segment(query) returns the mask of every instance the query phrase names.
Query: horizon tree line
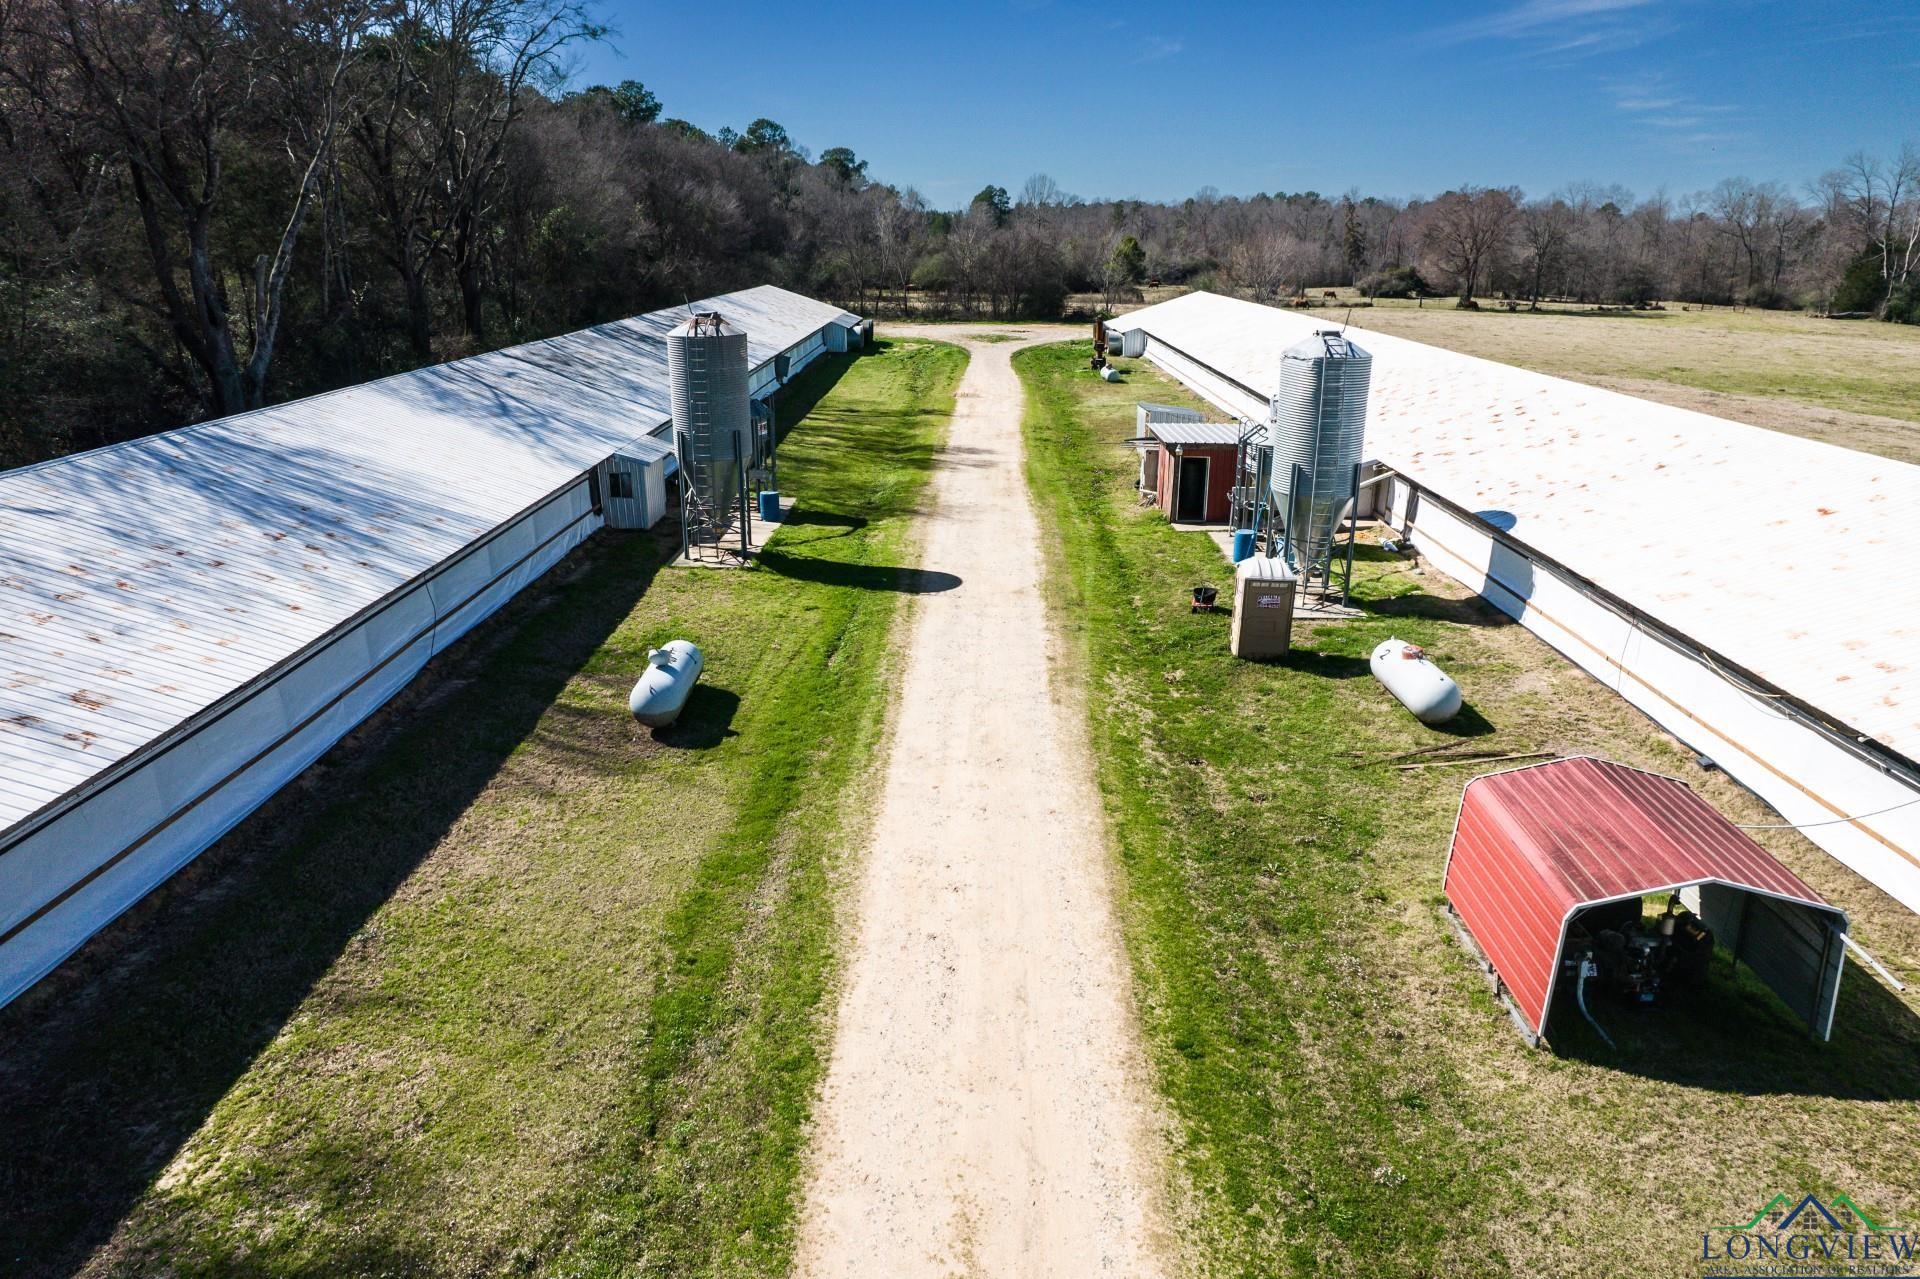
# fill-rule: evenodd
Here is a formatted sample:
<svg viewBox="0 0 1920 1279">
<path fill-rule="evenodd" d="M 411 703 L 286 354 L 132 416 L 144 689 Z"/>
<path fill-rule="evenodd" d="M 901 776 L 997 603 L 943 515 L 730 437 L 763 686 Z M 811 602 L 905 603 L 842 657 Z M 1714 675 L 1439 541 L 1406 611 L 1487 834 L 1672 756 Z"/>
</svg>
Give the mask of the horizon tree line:
<svg viewBox="0 0 1920 1279">
<path fill-rule="evenodd" d="M 845 145 L 813 154 L 770 118 L 708 133 L 666 110 L 642 83 L 572 88 L 566 70 L 573 51 L 608 34 L 579 0 L 0 0 L 0 465 L 17 465 L 762 282 L 778 283 L 868 313 L 1042 319 L 1115 308 L 1152 281 L 1281 302 L 1322 286 L 1352 286 L 1371 296 L 1452 296 L 1457 303 L 1648 305 L 1656 301 L 1794 307 L 1920 322 L 1920 152 L 1852 156 L 1805 190 L 1736 178 L 1680 198 L 1582 182 L 1531 200 L 1516 188 L 1463 186 L 1428 199 L 1306 192 L 1232 197 L 1207 187 L 1184 201 L 1080 200 L 1040 173 L 1014 192 L 989 184 L 962 209 L 937 210 L 912 188 L 886 185 Z"/>
</svg>

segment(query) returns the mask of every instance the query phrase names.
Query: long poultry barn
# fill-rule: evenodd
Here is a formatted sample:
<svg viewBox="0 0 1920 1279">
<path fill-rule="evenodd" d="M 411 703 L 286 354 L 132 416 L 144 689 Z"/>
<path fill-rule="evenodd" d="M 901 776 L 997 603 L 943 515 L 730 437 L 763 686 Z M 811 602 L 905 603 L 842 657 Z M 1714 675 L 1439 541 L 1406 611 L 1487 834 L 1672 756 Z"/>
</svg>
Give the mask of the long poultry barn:
<svg viewBox="0 0 1920 1279">
<path fill-rule="evenodd" d="M 428 662 L 608 522 L 653 523 L 660 497 L 610 506 L 601 498 L 611 469 L 672 466 L 665 335 L 687 312 L 679 307 L 0 474 L 0 1005 L 10 1000 L 233 826 L 408 683 Z M 748 332 L 751 394 L 764 399 L 824 351 L 847 349 L 860 321 L 838 308 L 769 286 L 700 301 Z"/>
<path fill-rule="evenodd" d="M 1365 450 L 1378 479 L 1375 511 L 1433 563 L 1509 614 L 1758 794 L 1829 853 L 1912 910 L 1920 911 L 1920 588 L 1904 535 L 1903 514 L 1920 508 L 1920 468 L 1356 328 L 1348 334 L 1374 356 Z M 1118 317 L 1107 328 L 1206 400 L 1251 425 L 1266 421 L 1279 383 L 1281 350 L 1327 325 L 1326 320 L 1198 292 Z"/>
</svg>

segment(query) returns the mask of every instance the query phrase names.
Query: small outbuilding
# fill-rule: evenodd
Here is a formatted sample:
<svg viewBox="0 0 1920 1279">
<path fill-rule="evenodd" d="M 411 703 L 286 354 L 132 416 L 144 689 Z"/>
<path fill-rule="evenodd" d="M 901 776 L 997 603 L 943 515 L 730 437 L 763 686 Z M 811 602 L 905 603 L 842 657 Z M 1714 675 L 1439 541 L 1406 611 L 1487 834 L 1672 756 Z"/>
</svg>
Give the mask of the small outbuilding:
<svg viewBox="0 0 1920 1279">
<path fill-rule="evenodd" d="M 835 316 L 822 331 L 826 351 L 834 353 L 843 353 L 861 348 L 871 328 L 858 317 L 844 311 Z"/>
<path fill-rule="evenodd" d="M 1648 1003 L 1656 992 L 1632 965 L 1676 935 L 1664 919 L 1648 927 L 1641 919 L 1641 898 L 1676 894 L 1696 947 L 1701 970 L 1717 944 L 1766 983 L 1820 1040 L 1830 1036 L 1843 962 L 1848 918 L 1676 778 L 1583 756 L 1473 778 L 1465 787 L 1444 877 L 1446 900 L 1485 959 L 1524 1034 L 1536 1044 L 1543 1036 L 1556 993 L 1566 981 L 1584 982 L 1611 961 L 1630 976 L 1635 996 Z M 1622 959 L 1608 961 L 1607 946 Z"/>
<path fill-rule="evenodd" d="M 595 473 L 594 486 L 608 528 L 634 530 L 651 528 L 665 515 L 668 506 L 666 484 L 670 472 L 677 469 L 675 452 L 666 442 L 649 435 L 629 441 L 614 453 Z"/>
<path fill-rule="evenodd" d="M 1140 452 L 1139 490 L 1175 523 L 1224 524 L 1229 518 L 1230 498 L 1236 470 L 1241 428 L 1236 424 L 1193 421 L 1148 421 L 1141 427 L 1142 433 L 1131 441 Z"/>
</svg>

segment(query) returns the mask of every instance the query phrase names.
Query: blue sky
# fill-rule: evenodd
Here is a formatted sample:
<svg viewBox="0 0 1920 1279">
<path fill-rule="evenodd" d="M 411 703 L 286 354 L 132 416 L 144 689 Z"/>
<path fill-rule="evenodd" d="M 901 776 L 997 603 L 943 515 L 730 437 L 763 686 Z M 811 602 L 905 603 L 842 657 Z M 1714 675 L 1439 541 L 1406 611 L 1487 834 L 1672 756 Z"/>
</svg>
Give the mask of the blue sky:
<svg viewBox="0 0 1920 1279">
<path fill-rule="evenodd" d="M 1077 195 L 1179 200 L 1208 184 L 1230 194 L 1280 190 L 1428 195 L 1462 183 L 1517 185 L 1535 195 L 1581 179 L 1679 195 L 1736 175 L 1780 179 L 1797 188 L 1857 149 L 1887 153 L 1920 136 L 1920 7 L 1810 0 L 1520 0 L 1500 4 L 1323 3 L 1145 4 L 1122 0 L 957 0 L 895 4 L 699 4 L 604 0 L 599 10 L 618 33 L 580 56 L 579 83 L 639 78 L 661 96 L 667 112 L 711 129 L 770 116 L 813 151 L 850 145 L 881 181 L 916 186 L 938 207 L 957 207 L 989 181 L 1012 189 L 1039 171 Z"/>
</svg>

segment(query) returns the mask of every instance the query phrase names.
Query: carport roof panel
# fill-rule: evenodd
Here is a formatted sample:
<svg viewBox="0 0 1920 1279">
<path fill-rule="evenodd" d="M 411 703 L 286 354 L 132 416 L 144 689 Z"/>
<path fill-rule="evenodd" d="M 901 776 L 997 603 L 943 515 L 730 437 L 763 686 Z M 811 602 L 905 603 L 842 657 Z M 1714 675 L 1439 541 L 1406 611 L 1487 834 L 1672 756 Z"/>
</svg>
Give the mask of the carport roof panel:
<svg viewBox="0 0 1920 1279">
<path fill-rule="evenodd" d="M 1709 881 L 1716 881 L 1831 910 L 1828 902 L 1679 780 L 1603 760 L 1584 757 L 1554 761 L 1476 778 L 1468 783 L 1463 801 L 1496 827 L 1555 894 L 1572 907 Z"/>
</svg>

